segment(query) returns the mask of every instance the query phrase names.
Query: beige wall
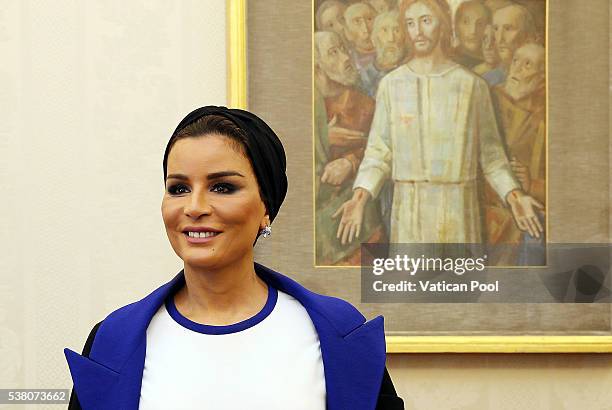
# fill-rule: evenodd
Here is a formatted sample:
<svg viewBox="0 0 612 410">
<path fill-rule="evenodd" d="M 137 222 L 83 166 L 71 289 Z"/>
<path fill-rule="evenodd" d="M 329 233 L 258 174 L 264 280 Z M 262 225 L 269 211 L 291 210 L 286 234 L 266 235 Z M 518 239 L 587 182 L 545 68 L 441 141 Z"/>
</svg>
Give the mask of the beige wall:
<svg viewBox="0 0 612 410">
<path fill-rule="evenodd" d="M 435 410 L 442 409 L 465 410 L 513 410 L 526 409 L 549 410 L 593 410 L 612 409 L 612 355 L 582 354 L 426 354 L 411 355 L 389 355 L 388 360 L 389 370 L 399 394 L 404 398 L 406 410 Z"/>
<path fill-rule="evenodd" d="M 31 388 L 66 388 L 72 386 L 62 350 L 65 346 L 79 351 L 91 326 L 113 309 L 144 296 L 182 267 L 167 242 L 159 210 L 163 190 L 161 163 L 165 141 L 184 113 L 201 104 L 225 104 L 225 29 L 224 0 L 68 1 L 0 0 L 0 51 L 3 58 L 0 67 L 0 182 L 3 192 L 0 203 L 2 256 L 0 266 L 0 387 Z M 390 372 L 409 409 L 612 409 L 612 355 L 394 355 L 389 358 Z M 34 409 L 57 408 L 62 406 L 30 406 Z"/>
<path fill-rule="evenodd" d="M 72 385 L 62 349 L 66 346 L 79 352 L 92 325 L 116 308 L 142 297 L 180 271 L 181 263 L 168 244 L 160 213 L 163 188 L 162 156 L 167 139 L 186 112 L 200 105 L 225 103 L 225 0 L 37 0 L 0 0 L 0 186 L 1 244 L 0 273 L 0 387 L 66 388 Z M 46 406 L 30 406 L 37 410 Z"/>
</svg>

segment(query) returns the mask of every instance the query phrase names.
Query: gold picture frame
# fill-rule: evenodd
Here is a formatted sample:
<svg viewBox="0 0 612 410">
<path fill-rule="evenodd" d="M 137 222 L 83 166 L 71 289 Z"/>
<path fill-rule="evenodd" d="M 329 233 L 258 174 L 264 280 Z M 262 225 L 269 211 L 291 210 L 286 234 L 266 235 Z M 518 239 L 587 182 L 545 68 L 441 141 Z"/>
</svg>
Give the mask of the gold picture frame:
<svg viewBox="0 0 612 410">
<path fill-rule="evenodd" d="M 444 335 L 438 336 L 387 336 L 387 352 L 392 353 L 612 353 L 612 335 L 603 335 L 543 335 L 495 336 L 487 335 L 463 336 Z M 227 34 L 227 103 L 229 107 L 248 109 L 247 30 L 247 0 L 226 0 Z"/>
</svg>

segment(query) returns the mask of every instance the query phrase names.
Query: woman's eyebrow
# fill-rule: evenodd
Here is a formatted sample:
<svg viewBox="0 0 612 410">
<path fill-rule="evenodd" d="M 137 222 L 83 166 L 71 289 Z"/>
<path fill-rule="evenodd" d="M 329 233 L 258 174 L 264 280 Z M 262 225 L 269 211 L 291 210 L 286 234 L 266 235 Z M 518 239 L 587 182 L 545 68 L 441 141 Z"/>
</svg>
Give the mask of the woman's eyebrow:
<svg viewBox="0 0 612 410">
<path fill-rule="evenodd" d="M 236 171 L 230 170 L 226 171 L 224 171 L 208 174 L 207 179 L 210 180 L 228 176 L 238 176 L 243 177 L 245 176 Z"/>
<path fill-rule="evenodd" d="M 233 176 L 238 176 L 243 177 L 245 176 L 236 171 L 230 170 L 227 171 L 223 171 L 212 173 L 207 175 L 207 179 L 210 180 L 217 179 L 222 177 Z M 182 174 L 169 174 L 166 179 L 172 179 L 170 178 L 181 180 L 187 180 L 189 179 L 186 175 Z"/>
</svg>

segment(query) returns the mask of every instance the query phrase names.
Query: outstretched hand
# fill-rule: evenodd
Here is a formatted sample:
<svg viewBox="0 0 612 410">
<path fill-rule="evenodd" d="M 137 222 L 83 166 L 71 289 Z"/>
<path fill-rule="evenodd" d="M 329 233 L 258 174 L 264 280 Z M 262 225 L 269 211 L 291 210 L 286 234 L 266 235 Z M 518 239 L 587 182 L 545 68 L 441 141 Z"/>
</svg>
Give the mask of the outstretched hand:
<svg viewBox="0 0 612 410">
<path fill-rule="evenodd" d="M 367 198 L 363 198 L 364 193 L 356 191 L 352 198 L 345 202 L 336 210 L 332 216 L 335 220 L 341 214 L 341 218 L 337 232 L 337 236 L 335 236 L 341 240 L 342 245 L 352 242 L 353 238 L 358 238 L 360 233 L 363 217 L 365 205 Z"/>
<path fill-rule="evenodd" d="M 516 223 L 520 230 L 528 232 L 532 237 L 540 238 L 540 235 L 544 233 L 544 229 L 536 213 L 536 209 L 543 210 L 545 209 L 544 205 L 539 202 L 535 199 L 519 190 L 514 190 L 509 193 L 508 194 L 506 199 L 509 204 Z"/>
</svg>

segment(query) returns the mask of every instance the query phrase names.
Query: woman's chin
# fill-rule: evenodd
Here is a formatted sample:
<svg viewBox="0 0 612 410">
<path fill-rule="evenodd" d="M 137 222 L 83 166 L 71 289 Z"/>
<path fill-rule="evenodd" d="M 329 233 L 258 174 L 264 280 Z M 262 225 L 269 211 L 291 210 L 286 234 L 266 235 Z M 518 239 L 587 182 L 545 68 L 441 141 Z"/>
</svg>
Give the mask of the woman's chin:
<svg viewBox="0 0 612 410">
<path fill-rule="evenodd" d="M 185 264 L 195 268 L 210 268 L 216 265 L 219 261 L 218 256 L 213 254 L 208 250 L 196 250 L 194 251 L 190 250 L 183 253 L 181 257 Z"/>
</svg>

